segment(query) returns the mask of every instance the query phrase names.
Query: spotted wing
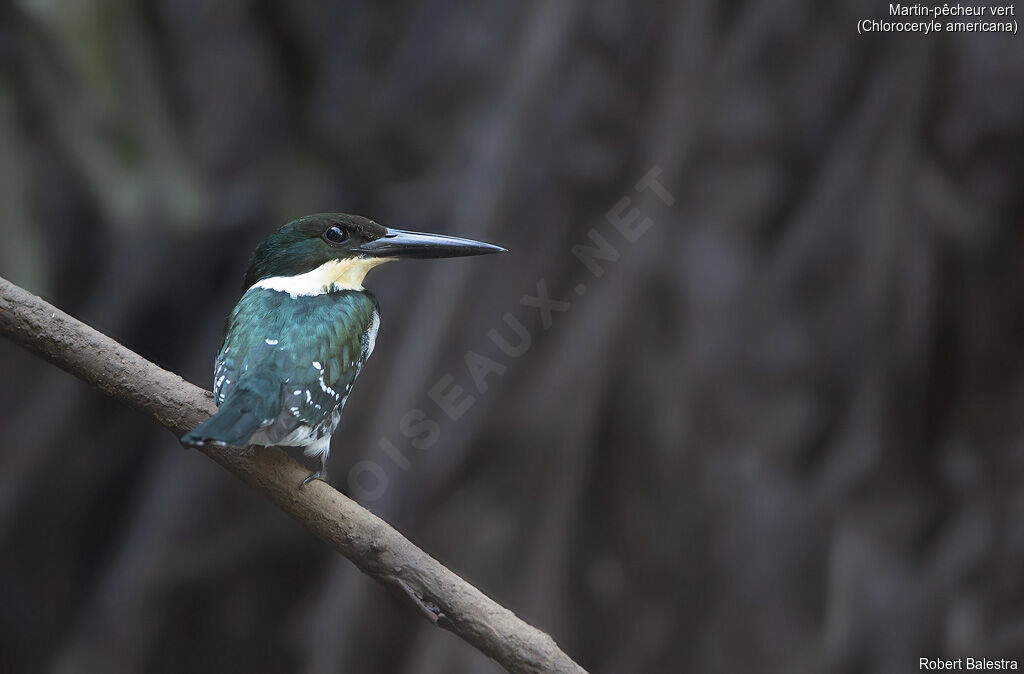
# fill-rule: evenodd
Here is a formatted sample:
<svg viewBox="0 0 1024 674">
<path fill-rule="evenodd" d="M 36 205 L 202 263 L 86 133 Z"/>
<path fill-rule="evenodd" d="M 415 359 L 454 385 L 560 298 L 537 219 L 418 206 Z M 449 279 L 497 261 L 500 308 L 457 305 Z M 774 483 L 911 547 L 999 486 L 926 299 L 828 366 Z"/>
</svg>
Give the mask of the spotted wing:
<svg viewBox="0 0 1024 674">
<path fill-rule="evenodd" d="M 308 297 L 295 297 L 277 291 L 258 289 L 247 292 L 230 318 L 224 343 L 216 361 L 214 391 L 218 406 L 224 402 L 238 383 L 244 381 L 249 389 L 258 384 L 273 404 L 276 415 L 261 433 L 268 443 L 307 445 L 332 432 L 340 419 L 341 410 L 358 374 L 370 353 L 379 315 L 375 300 L 367 293 L 351 291 Z"/>
</svg>

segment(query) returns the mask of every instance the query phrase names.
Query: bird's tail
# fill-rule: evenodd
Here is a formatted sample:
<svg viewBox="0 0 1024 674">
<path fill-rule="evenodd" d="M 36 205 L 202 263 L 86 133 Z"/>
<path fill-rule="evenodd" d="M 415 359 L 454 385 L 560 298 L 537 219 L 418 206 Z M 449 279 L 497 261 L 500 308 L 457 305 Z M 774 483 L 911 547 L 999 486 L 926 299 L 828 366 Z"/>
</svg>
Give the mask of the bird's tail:
<svg viewBox="0 0 1024 674">
<path fill-rule="evenodd" d="M 268 411 L 266 401 L 254 391 L 240 385 L 232 392 L 214 415 L 181 438 L 182 444 L 188 447 L 197 448 L 210 444 L 220 446 L 230 446 L 243 447 L 248 445 L 253 435 L 260 429 L 273 421 L 273 417 L 267 418 Z"/>
</svg>

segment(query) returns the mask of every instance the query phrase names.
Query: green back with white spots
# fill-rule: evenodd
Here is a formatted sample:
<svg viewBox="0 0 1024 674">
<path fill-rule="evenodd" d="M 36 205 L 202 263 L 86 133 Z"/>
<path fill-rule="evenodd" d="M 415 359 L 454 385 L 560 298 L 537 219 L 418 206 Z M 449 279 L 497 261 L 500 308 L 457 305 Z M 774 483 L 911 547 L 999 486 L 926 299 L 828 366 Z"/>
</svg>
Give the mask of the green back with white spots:
<svg viewBox="0 0 1024 674">
<path fill-rule="evenodd" d="M 348 290 L 309 296 L 293 296 L 286 292 L 254 288 L 243 296 L 228 319 L 224 341 L 216 360 L 214 392 L 219 407 L 237 391 L 247 391 L 257 402 L 255 413 L 264 421 L 261 444 L 307 445 L 333 432 L 350 389 L 372 349 L 379 318 L 376 300 L 368 292 Z"/>
</svg>

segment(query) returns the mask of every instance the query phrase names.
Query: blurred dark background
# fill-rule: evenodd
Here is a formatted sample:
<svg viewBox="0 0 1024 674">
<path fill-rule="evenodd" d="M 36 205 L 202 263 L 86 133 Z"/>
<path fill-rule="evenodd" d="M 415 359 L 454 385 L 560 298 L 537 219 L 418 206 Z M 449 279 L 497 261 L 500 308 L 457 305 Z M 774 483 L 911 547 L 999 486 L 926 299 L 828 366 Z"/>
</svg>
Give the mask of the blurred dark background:
<svg viewBox="0 0 1024 674">
<path fill-rule="evenodd" d="M 368 280 L 383 306 L 380 339 L 335 436 L 331 480 L 488 594 L 551 634 L 568 653 L 593 672 L 908 672 L 920 657 L 1024 657 L 1024 382 L 1021 350 L 1024 289 L 1024 48 L 1008 34 L 857 36 L 855 20 L 888 14 L 881 2 L 741 1 L 357 2 L 17 0 L 0 11 L 0 273 L 193 382 L 210 387 L 213 357 L 253 245 L 284 221 L 316 211 L 360 212 L 388 225 L 476 237 L 506 245 L 510 257 L 388 265 Z M 435 629 L 231 476 L 154 424 L 5 341 L 0 341 L 0 669 L 13 672 L 495 672 L 498 667 L 447 632 Z M 620 254 L 598 278 L 572 253 L 594 230 Z M 428 392 L 440 382 L 475 400 L 458 420 L 445 416 Z M 409 411 L 438 423 L 438 441 L 415 445 L 401 432 Z M 527 353 L 512 359 L 495 347 L 490 330 L 516 343 L 507 313 L 531 335 Z M 633 244 L 606 217 L 636 211 L 653 224 Z M 469 351 L 501 364 L 481 393 L 465 362 Z M 539 287 L 572 307 L 545 318 L 530 302 Z M 675 202 L 634 186 L 653 169 Z"/>
</svg>

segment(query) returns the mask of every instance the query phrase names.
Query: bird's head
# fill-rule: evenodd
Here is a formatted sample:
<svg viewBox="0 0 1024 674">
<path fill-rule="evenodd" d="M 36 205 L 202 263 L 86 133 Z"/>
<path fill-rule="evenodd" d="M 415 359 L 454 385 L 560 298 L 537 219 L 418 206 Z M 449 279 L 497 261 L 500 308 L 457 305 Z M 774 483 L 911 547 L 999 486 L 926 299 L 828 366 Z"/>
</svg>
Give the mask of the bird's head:
<svg viewBox="0 0 1024 674">
<path fill-rule="evenodd" d="M 507 252 L 504 248 L 476 241 L 454 237 L 390 229 L 362 216 L 334 213 L 304 216 L 285 225 L 256 247 L 245 281 L 245 289 L 255 286 L 289 292 L 294 295 L 312 295 L 339 289 L 361 290 L 364 277 L 374 267 L 387 261 L 404 258 L 439 258 L 468 256 Z"/>
</svg>

